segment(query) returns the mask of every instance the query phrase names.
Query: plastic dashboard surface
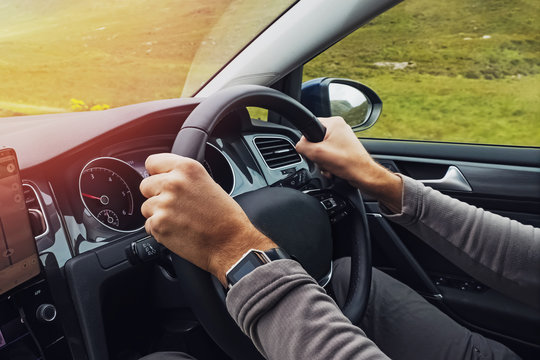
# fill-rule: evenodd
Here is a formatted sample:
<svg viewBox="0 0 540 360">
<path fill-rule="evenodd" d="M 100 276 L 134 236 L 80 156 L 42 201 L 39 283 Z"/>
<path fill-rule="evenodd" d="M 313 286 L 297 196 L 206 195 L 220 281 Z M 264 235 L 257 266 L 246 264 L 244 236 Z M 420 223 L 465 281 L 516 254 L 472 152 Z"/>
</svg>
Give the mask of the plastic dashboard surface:
<svg viewBox="0 0 540 360">
<path fill-rule="evenodd" d="M 23 178 L 38 194 L 39 200 L 43 203 L 45 216 L 49 228 L 47 234 L 38 240 L 39 251 L 49 262 L 61 267 L 70 258 L 130 234 L 143 232 L 144 220 L 140 214 L 140 206 L 143 201 L 138 188 L 141 179 L 148 176 L 144 164 L 150 154 L 169 152 L 181 124 L 177 118 L 163 117 L 154 119 L 152 129 L 147 128 L 149 121 L 143 121 L 139 128 L 110 132 L 91 141 L 23 174 Z M 254 139 L 279 139 L 288 143 L 292 148 L 300 136 L 297 132 L 287 128 L 239 117 L 230 119 L 230 125 L 216 130 L 216 136 L 211 138 L 207 144 L 204 165 L 214 180 L 233 196 L 273 184 L 301 169 L 310 170 L 308 164 L 300 157 L 299 161 L 272 169 L 267 165 Z M 126 225 L 123 219 L 131 217 L 132 224 Z"/>
</svg>

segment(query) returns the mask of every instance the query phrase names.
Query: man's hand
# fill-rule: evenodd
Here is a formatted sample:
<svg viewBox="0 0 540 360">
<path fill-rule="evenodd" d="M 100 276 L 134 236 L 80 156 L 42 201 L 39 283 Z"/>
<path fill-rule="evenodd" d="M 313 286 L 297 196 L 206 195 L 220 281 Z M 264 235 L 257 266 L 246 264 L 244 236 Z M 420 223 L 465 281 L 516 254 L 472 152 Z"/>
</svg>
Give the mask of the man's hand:
<svg viewBox="0 0 540 360">
<path fill-rule="evenodd" d="M 375 162 L 357 138 L 349 125 L 340 117 L 333 117 L 329 118 L 318 118 L 327 129 L 324 141 L 317 143 L 311 143 L 303 136 L 296 146 L 297 151 L 310 159 L 319 165 L 325 175 L 329 173 L 345 180 L 362 191 L 376 198 L 391 210 L 397 213 L 401 212 L 402 183 L 401 178 Z"/>
<path fill-rule="evenodd" d="M 216 276 L 226 286 L 225 272 L 247 251 L 252 248 L 264 251 L 277 246 L 253 226 L 241 208 L 209 175 L 203 166 L 195 160 L 172 154 L 157 154 L 149 156 L 145 165 L 150 176 L 142 181 L 140 187 L 141 193 L 148 198 L 142 205 L 141 212 L 147 218 L 144 229 L 161 243 L 178 255 Z"/>
</svg>

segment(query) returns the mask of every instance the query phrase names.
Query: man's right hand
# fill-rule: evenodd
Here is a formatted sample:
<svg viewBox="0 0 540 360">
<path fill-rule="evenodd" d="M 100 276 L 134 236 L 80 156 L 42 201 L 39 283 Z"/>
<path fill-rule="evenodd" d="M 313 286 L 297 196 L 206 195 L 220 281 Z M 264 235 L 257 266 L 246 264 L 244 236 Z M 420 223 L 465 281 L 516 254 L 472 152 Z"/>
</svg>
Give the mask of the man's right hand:
<svg viewBox="0 0 540 360">
<path fill-rule="evenodd" d="M 324 141 L 317 143 L 310 142 L 303 136 L 296 146 L 297 151 L 318 164 L 322 171 L 340 177 L 367 194 L 376 198 L 392 211 L 397 213 L 401 212 L 402 182 L 400 177 L 375 162 L 357 138 L 350 126 L 340 117 L 333 117 L 329 118 L 318 118 L 327 129 Z"/>
</svg>

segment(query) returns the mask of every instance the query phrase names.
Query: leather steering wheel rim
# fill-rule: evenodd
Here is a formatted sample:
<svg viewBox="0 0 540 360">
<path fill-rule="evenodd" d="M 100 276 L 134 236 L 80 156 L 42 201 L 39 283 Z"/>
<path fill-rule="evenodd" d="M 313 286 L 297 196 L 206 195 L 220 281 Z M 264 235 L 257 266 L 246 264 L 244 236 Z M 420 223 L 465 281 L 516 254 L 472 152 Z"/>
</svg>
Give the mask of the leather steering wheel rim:
<svg viewBox="0 0 540 360">
<path fill-rule="evenodd" d="M 177 136 L 171 152 L 175 154 L 191 158 L 200 162 L 204 159 L 206 142 L 214 129 L 226 115 L 237 109 L 252 106 L 262 107 L 276 112 L 285 117 L 302 132 L 309 141 L 318 142 L 324 139 L 326 129 L 310 111 L 295 100 L 274 89 L 255 85 L 239 85 L 222 90 L 212 95 L 200 103 L 187 118 Z M 262 358 L 247 336 L 243 334 L 229 315 L 223 300 L 219 295 L 216 282 L 210 274 L 177 256 L 173 256 L 173 263 L 181 285 L 193 311 L 210 336 L 228 355 L 235 359 L 248 359 Z M 352 232 L 358 237 L 351 242 L 351 274 L 349 282 L 349 290 L 342 311 L 352 323 L 358 324 L 363 316 L 368 301 L 371 278 L 371 251 L 365 211 L 359 192 L 348 185 L 342 185 L 339 192 L 350 200 L 358 211 L 361 221 L 352 221 Z"/>
</svg>

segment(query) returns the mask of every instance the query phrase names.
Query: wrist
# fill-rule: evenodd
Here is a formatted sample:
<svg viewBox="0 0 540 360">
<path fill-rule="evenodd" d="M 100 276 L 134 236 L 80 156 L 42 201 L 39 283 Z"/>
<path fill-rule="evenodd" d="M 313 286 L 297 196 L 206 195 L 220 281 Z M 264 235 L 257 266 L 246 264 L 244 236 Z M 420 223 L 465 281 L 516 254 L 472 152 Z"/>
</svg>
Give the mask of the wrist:
<svg viewBox="0 0 540 360">
<path fill-rule="evenodd" d="M 401 213 L 402 209 L 403 185 L 403 181 L 401 177 L 394 173 L 388 171 L 388 175 L 382 186 L 380 187 L 380 191 L 377 197 L 376 197 L 382 205 L 383 205 L 391 211 L 396 214 Z"/>
<path fill-rule="evenodd" d="M 226 246 L 221 248 L 214 253 L 209 261 L 209 270 L 225 287 L 227 286 L 226 273 L 245 253 L 251 249 L 266 251 L 278 246 L 270 239 L 260 232 L 255 227 L 251 226 L 246 229 L 239 232 L 226 242 Z"/>
<path fill-rule="evenodd" d="M 368 166 L 358 167 L 352 185 L 356 187 L 370 196 L 375 198 L 390 210 L 396 213 L 401 212 L 403 187 L 402 178 L 398 175 L 390 171 L 374 161 Z"/>
</svg>

